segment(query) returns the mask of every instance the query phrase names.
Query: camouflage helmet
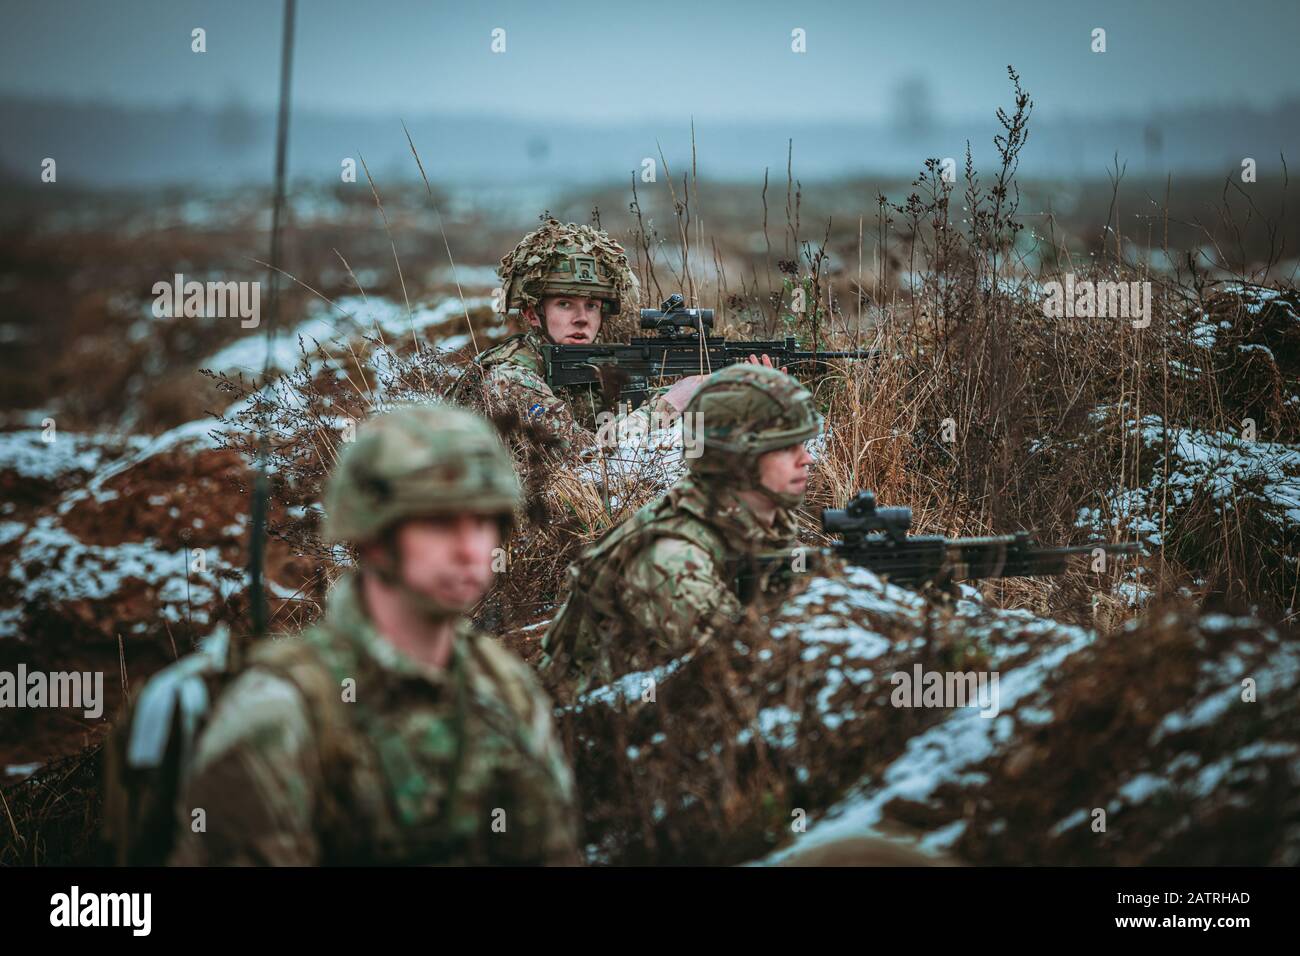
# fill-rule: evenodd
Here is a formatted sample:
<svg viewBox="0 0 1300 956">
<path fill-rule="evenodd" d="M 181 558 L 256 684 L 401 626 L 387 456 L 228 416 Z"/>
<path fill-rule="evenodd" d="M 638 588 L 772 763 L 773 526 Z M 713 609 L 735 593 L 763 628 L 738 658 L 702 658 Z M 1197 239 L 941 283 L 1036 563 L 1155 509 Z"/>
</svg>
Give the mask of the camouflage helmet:
<svg viewBox="0 0 1300 956">
<path fill-rule="evenodd" d="M 587 225 L 565 224 L 551 218 L 523 238 L 511 252 L 502 258 L 498 273 L 502 281 L 503 301 L 506 311 L 535 307 L 542 297 L 550 295 L 575 295 L 602 299 L 604 314 L 614 315 L 620 313 L 624 305 L 635 306 L 639 296 L 639 288 L 623 247 L 604 232 Z"/>
<path fill-rule="evenodd" d="M 376 539 L 401 519 L 466 513 L 512 515 L 520 497 L 520 487 L 511 458 L 491 425 L 480 416 L 461 408 L 442 404 L 403 406 L 361 424 L 354 441 L 346 445 L 329 480 L 325 497 L 325 538 L 331 542 L 362 542 Z"/>
<path fill-rule="evenodd" d="M 727 476 L 747 487 L 757 487 L 757 458 L 764 453 L 788 447 L 819 435 L 821 422 L 811 394 L 801 382 L 778 369 L 747 363 L 737 363 L 709 376 L 694 395 L 684 411 L 685 421 L 694 429 L 693 438 L 702 444 L 699 457 L 688 459 L 692 472 L 702 476 Z"/>
</svg>

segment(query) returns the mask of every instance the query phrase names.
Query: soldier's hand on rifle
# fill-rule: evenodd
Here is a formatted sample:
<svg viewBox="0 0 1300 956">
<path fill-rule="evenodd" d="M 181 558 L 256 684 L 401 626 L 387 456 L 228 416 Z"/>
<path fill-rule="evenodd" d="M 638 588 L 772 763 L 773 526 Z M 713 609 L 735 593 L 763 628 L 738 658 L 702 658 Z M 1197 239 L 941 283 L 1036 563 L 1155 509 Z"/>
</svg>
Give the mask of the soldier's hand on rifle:
<svg viewBox="0 0 1300 956">
<path fill-rule="evenodd" d="M 763 365 L 770 368 L 775 366 L 769 355 L 764 354 L 761 356 L 751 355 L 747 357 L 747 363 L 758 365 Z M 779 369 L 784 373 L 788 373 L 788 368 L 783 366 Z"/>
</svg>

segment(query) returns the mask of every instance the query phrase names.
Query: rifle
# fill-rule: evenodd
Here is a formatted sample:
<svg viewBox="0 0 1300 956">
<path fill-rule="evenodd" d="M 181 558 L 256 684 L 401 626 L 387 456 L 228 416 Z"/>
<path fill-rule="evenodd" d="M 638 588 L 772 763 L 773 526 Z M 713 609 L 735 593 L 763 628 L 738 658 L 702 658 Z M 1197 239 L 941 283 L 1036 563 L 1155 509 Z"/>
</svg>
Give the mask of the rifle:
<svg viewBox="0 0 1300 956">
<path fill-rule="evenodd" d="M 873 492 L 861 490 L 841 509 L 822 509 L 822 531 L 842 537 L 828 551 L 850 563 L 868 568 L 898 583 L 910 585 L 932 582 L 1027 576 L 1048 576 L 1065 573 L 1071 556 L 1089 554 L 1099 549 L 1109 554 L 1135 553 L 1141 548 L 1138 542 L 1114 544 L 1098 541 L 1072 546 L 1040 546 L 1025 530 L 1008 535 L 950 539 L 937 535 L 908 536 L 913 514 L 908 507 L 878 507 Z"/>
<path fill-rule="evenodd" d="M 776 367 L 806 364 L 820 365 L 829 359 L 866 359 L 876 357 L 880 350 L 828 351 L 801 351 L 796 337 L 764 341 L 736 341 L 711 335 L 714 317 L 713 309 L 685 308 L 681 294 L 673 294 L 656 309 L 640 309 L 640 329 L 655 331 L 655 336 L 635 337 L 628 343 L 595 343 L 588 345 L 542 345 L 546 381 L 551 387 L 602 383 L 602 373 L 618 371 L 621 399 L 638 408 L 646 399 L 653 382 L 662 378 L 708 373 L 745 360 L 750 356 L 769 355 Z"/>
<path fill-rule="evenodd" d="M 943 587 L 954 581 L 1027 576 L 1051 576 L 1065 573 L 1071 557 L 1100 549 L 1108 554 L 1126 554 L 1139 552 L 1139 542 L 1112 544 L 1098 541 L 1072 546 L 1041 546 L 1025 531 L 1007 535 L 950 539 L 936 535 L 908 536 L 913 517 L 909 507 L 878 507 L 872 491 L 860 490 L 842 509 L 822 509 L 821 520 L 822 531 L 842 538 L 826 549 L 798 549 L 794 555 L 766 553 L 738 560 L 732 569 L 743 597 L 752 594 L 757 580 L 780 581 L 793 571 L 792 560 L 805 550 L 813 550 L 819 556 L 835 556 L 850 564 L 865 567 L 897 584 L 915 588 L 931 583 Z"/>
</svg>

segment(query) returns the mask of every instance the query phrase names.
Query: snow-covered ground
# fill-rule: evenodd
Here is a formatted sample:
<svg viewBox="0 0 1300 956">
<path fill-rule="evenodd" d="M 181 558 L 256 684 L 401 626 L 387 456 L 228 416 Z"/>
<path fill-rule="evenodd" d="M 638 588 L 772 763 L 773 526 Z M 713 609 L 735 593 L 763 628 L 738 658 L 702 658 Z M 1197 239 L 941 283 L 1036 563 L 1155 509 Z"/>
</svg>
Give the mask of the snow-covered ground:
<svg viewBox="0 0 1300 956">
<path fill-rule="evenodd" d="M 558 715 L 577 729 L 583 766 L 609 773 L 618 763 L 591 757 L 613 739 L 627 739 L 626 767 L 652 804 L 655 827 L 705 825 L 683 822 L 702 802 L 747 792 L 743 778 L 721 784 L 716 761 L 743 768 L 757 743 L 791 788 L 823 803 L 796 806 L 806 825 L 775 834 L 779 846 L 754 862 L 780 865 L 819 849 L 886 837 L 935 860 L 971 852 L 983 859 L 1137 861 L 1188 852 L 1189 841 L 1224 859 L 1235 851 L 1222 815 L 1236 812 L 1275 821 L 1288 811 L 1272 804 L 1270 785 L 1279 778 L 1300 784 L 1300 734 L 1295 723 L 1300 697 L 1300 648 L 1254 618 L 1220 615 L 1131 621 L 1123 631 L 1103 638 L 1091 630 L 961 599 L 945 612 L 859 568 L 841 575 L 814 578 L 775 615 L 768 634 L 739 629 L 733 641 L 715 641 L 745 673 L 749 697 L 728 716 L 705 710 L 676 714 L 660 711 L 692 696 L 699 655 L 688 655 L 590 692 Z M 995 709 L 974 705 L 905 712 L 893 697 L 895 683 L 922 660 L 928 668 L 997 674 Z M 637 807 L 609 811 L 588 849 L 589 862 L 614 863 L 640 844 Z M 1151 642 L 1173 639 L 1170 675 L 1114 673 L 1115 660 L 1131 657 L 1137 668 L 1159 658 Z M 1088 710 L 1107 714 L 1140 692 L 1145 727 L 1111 727 Z M 1270 849 L 1278 862 L 1300 859 L 1300 839 Z M 1198 660 L 1196 681 L 1179 683 L 1176 660 Z M 719 734 L 685 767 L 679 755 L 685 740 L 696 746 Z M 1036 783 L 1025 767 L 1047 767 L 1067 777 Z M 864 772 L 838 787 L 823 787 L 856 763 Z M 661 854 L 690 854 L 689 848 L 672 850 L 670 828 L 661 835 Z M 1137 738 L 1121 749 L 1103 742 L 1115 734 Z M 934 664 L 959 649 L 968 664 Z M 657 703 L 644 702 L 648 678 L 657 686 Z M 1098 810 L 1109 819 L 1109 834 L 1095 831 Z M 624 736 L 612 736 L 607 725 L 621 720 Z M 1242 693 L 1248 677 L 1258 700 Z M 687 802 L 667 798 L 671 793 L 693 794 Z M 1270 714 L 1275 723 L 1248 733 Z M 1018 801 L 1035 802 L 1032 819 Z"/>
<path fill-rule="evenodd" d="M 761 862 L 779 863 L 810 848 L 905 828 L 923 854 L 972 851 L 1005 831 L 1048 857 L 1070 841 L 1090 840 L 1095 810 L 1102 809 L 1153 860 L 1189 839 L 1227 840 L 1214 815 L 1241 812 L 1275 823 L 1268 789 L 1290 779 L 1300 793 L 1300 734 L 1296 730 L 1300 651 L 1248 616 L 1198 615 L 1167 659 L 1192 661 L 1192 677 L 1141 673 L 1126 673 L 1115 642 L 1130 641 L 1133 661 L 1159 633 L 1158 622 L 1135 622 L 1119 635 L 1101 636 L 1082 628 L 983 605 L 972 590 L 939 615 L 914 592 L 883 583 L 867 570 L 848 568 L 840 575 L 812 578 L 758 636 L 739 630 L 716 644 L 741 662 L 754 707 L 742 721 L 701 712 L 683 715 L 699 727 L 726 731 L 700 749 L 701 767 L 732 753 L 764 751 L 793 791 L 812 795 L 806 831 L 794 832 Z M 8 598 L 0 612 L 0 641 L 29 638 L 33 620 L 72 636 L 103 640 L 156 634 L 183 623 L 201 636 L 246 579 L 238 558 L 247 530 L 247 501 L 215 490 L 243 464 L 221 447 L 222 419 L 200 418 L 154 437 L 50 432 L 43 412 L 32 412 L 0 434 L 0 472 L 31 499 L 0 504 L 0 583 Z M 1148 417 L 1127 424 L 1152 461 L 1144 485 L 1104 489 L 1098 507 L 1080 511 L 1078 526 L 1110 537 L 1118 529 L 1161 547 L 1160 510 L 1207 501 L 1222 509 L 1258 505 L 1277 548 L 1294 539 L 1300 523 L 1300 448 Z M 297 327 L 278 336 L 272 367 L 287 373 L 317 341 L 336 352 L 377 333 L 392 346 L 428 334 L 442 353 L 472 346 L 463 316 L 491 306 L 487 296 L 412 308 L 383 297 L 357 297 L 317 307 Z M 1142 695 L 1146 725 L 1114 732 L 1141 745 L 1105 766 L 1078 764 L 1097 778 L 1086 786 L 1043 792 L 1042 819 L 1031 822 L 1001 809 L 1017 785 L 1014 767 L 1085 760 L 1069 748 L 1088 736 L 1094 712 L 1069 713 L 1086 688 L 1103 698 L 1113 686 Z M 607 490 L 614 506 L 664 490 L 686 471 L 688 447 L 678 426 L 625 436 L 609 454 L 585 461 L 578 477 Z M 974 707 L 949 707 L 908 715 L 910 732 L 891 702 L 891 679 L 937 649 L 999 678 L 996 716 Z M 692 680 L 703 659 L 688 655 L 590 692 L 559 715 L 601 746 L 610 721 L 637 707 L 649 679 L 667 702 Z M 662 772 L 682 773 L 682 761 L 656 761 L 677 742 L 663 726 L 628 740 L 625 757 L 644 783 Z M 650 804 L 655 827 L 698 810 L 709 789 L 668 775 Z M 265 336 L 252 331 L 199 363 L 206 368 L 261 374 Z M 594 861 L 618 861 L 626 836 L 607 830 L 589 853 Z M 1297 841 L 1279 829 L 1275 862 L 1300 862 Z M 396 367 L 393 351 L 366 347 L 381 380 Z M 1152 593 L 1141 580 L 1122 582 L 1123 596 L 1139 605 Z M 1192 329 L 1198 346 L 1215 348 L 1221 327 Z M 503 327 L 474 325 L 479 347 L 500 337 Z M 1258 710 L 1243 710 L 1242 683 L 1249 680 L 1258 696 Z M 266 386 L 291 402 L 294 383 L 288 375 Z M 487 281 L 487 273 L 466 272 L 466 288 Z M 1112 699 L 1101 714 L 1133 715 Z M 316 507 L 305 503 L 290 513 L 305 519 Z M 203 571 L 195 572 L 193 548 L 203 551 Z"/>
<path fill-rule="evenodd" d="M 1118 529 L 1136 534 L 1153 546 L 1163 544 L 1159 518 L 1162 508 L 1181 509 L 1201 498 L 1227 510 L 1239 506 L 1243 500 L 1263 505 L 1263 513 L 1281 534 L 1300 527 L 1300 450 L 1292 445 L 1249 439 L 1230 433 L 1166 426 L 1157 416 L 1147 415 L 1138 423 L 1129 422 L 1130 432 L 1136 429 L 1148 454 L 1154 456 L 1150 479 L 1144 487 L 1112 489 L 1105 494 L 1105 512 L 1110 515 L 1108 529 L 1101 509 L 1085 508 L 1079 512 L 1077 526 L 1103 533 Z"/>
<path fill-rule="evenodd" d="M 350 296 L 337 299 L 334 303 L 316 302 L 310 315 L 296 326 L 277 333 L 271 359 L 271 368 L 284 372 L 294 368 L 302 357 L 302 342 L 310 355 L 318 344 L 335 354 L 346 351 L 350 342 L 355 347 L 364 335 L 396 347 L 408 338 L 449 323 L 458 317 L 472 326 L 474 318 L 466 319 L 466 314 L 492 308 L 492 297 L 446 298 L 434 306 L 415 305 L 408 311 L 405 305 L 381 296 Z M 267 339 L 264 329 L 254 329 L 200 362 L 201 368 L 260 376 L 267 358 Z M 441 336 L 433 345 L 447 353 L 470 345 L 474 335 L 480 339 L 480 347 L 502 336 L 501 326 L 495 322 L 471 333 L 468 328 L 459 333 Z M 422 336 L 422 346 L 430 344 Z"/>
</svg>

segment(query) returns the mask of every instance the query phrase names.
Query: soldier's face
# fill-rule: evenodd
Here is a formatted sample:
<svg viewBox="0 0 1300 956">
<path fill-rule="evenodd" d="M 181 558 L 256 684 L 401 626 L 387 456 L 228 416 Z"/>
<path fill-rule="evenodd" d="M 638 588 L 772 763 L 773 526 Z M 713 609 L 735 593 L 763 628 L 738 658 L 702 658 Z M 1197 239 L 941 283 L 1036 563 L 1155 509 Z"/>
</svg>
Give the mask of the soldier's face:
<svg viewBox="0 0 1300 956">
<path fill-rule="evenodd" d="M 602 318 L 602 300 L 595 298 L 576 296 L 548 296 L 541 299 L 536 310 L 528 310 L 525 314 L 534 327 L 540 327 L 544 316 L 546 328 L 552 340 L 560 344 L 587 344 L 595 341 L 600 329 Z"/>
<path fill-rule="evenodd" d="M 804 494 L 807 486 L 810 466 L 813 460 L 804 443 L 800 442 L 794 445 L 762 454 L 758 459 L 759 477 L 760 483 L 770 491 L 777 493 Z"/>
<path fill-rule="evenodd" d="M 397 527 L 397 539 L 402 559 L 402 568 L 406 583 L 447 607 L 468 611 L 482 598 L 492 583 L 494 550 L 500 546 L 500 520 L 498 516 L 463 514 L 455 516 L 409 520 Z"/>
</svg>

